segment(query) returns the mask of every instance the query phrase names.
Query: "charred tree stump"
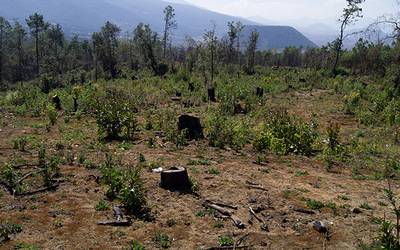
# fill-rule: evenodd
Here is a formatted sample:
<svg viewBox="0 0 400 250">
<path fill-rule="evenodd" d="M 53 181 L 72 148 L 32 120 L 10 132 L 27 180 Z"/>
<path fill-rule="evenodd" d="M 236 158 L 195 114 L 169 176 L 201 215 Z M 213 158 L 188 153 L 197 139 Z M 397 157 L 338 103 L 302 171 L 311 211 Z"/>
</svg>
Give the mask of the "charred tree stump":
<svg viewBox="0 0 400 250">
<path fill-rule="evenodd" d="M 195 91 L 195 87 L 193 82 L 189 82 L 188 86 L 188 90 L 191 92 L 194 92 Z"/>
<path fill-rule="evenodd" d="M 200 118 L 188 115 L 181 115 L 179 118 L 178 129 L 181 130 L 187 129 L 187 135 L 190 140 L 195 139 L 200 139 L 204 138 L 203 131 L 200 121 Z"/>
<path fill-rule="evenodd" d="M 160 184 L 162 188 L 172 191 L 180 191 L 190 190 L 191 186 L 187 171 L 185 168 L 181 167 L 174 167 L 170 169 L 162 171 L 161 174 L 161 182 Z"/>
<path fill-rule="evenodd" d="M 215 95 L 215 88 L 209 88 L 208 91 L 208 100 L 212 102 L 216 102 L 217 101 Z"/>
<path fill-rule="evenodd" d="M 78 108 L 77 98 L 75 96 L 73 99 L 73 108 L 74 112 L 77 112 Z"/>
<path fill-rule="evenodd" d="M 57 110 L 61 110 L 62 109 L 61 105 L 61 101 L 59 97 L 57 96 L 59 95 L 55 95 L 52 97 L 52 101 L 55 106 L 55 107 Z"/>
<path fill-rule="evenodd" d="M 263 97 L 264 93 L 264 89 L 261 87 L 257 87 L 256 90 L 256 96 L 259 97 Z"/>
</svg>

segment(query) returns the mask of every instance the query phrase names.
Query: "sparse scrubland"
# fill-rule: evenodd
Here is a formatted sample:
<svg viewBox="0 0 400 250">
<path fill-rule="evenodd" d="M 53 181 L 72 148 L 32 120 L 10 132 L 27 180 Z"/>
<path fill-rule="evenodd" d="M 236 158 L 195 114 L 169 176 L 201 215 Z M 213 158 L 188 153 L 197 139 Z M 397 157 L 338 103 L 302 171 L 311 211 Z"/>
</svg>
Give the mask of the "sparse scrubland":
<svg viewBox="0 0 400 250">
<path fill-rule="evenodd" d="M 212 29 L 206 33 L 203 41 L 189 40 L 187 46 L 168 49 L 170 27 L 174 28 L 173 15 L 166 10 L 166 30 L 164 39 L 157 38 L 148 26 L 141 25 L 135 29 L 132 39 L 118 38 L 118 27 L 108 23 L 88 41 L 75 40 L 52 43 L 53 27 L 40 28 L 40 50 L 50 52 L 35 63 L 35 36 L 26 42 L 29 64 L 19 64 L 16 57 L 8 58 L 0 101 L 0 248 L 9 249 L 253 249 L 399 249 L 400 211 L 398 201 L 400 170 L 400 44 L 398 39 L 389 45 L 359 41 L 354 49 L 347 51 L 336 46 L 302 50 L 291 47 L 279 53 L 271 51 L 256 51 L 257 34 L 252 34 L 246 50 L 238 50 L 236 44 L 238 33 L 219 40 Z M 179 166 L 185 167 L 189 176 L 189 188 L 183 191 L 169 191 L 160 186 L 160 171 Z M 182 129 L 179 117 L 185 114 L 200 119 L 202 133 L 193 134 L 190 126 Z M 230 24 L 231 32 L 240 32 L 241 24 Z M 338 65 L 332 70 L 338 51 L 340 55 Z"/>
</svg>

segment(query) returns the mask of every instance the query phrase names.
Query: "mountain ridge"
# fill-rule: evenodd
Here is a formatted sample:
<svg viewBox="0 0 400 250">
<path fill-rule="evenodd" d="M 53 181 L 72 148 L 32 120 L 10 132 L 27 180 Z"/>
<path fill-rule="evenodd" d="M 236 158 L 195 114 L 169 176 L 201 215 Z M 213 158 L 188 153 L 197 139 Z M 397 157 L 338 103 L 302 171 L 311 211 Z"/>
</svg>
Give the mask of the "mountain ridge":
<svg viewBox="0 0 400 250">
<path fill-rule="evenodd" d="M 162 32 L 163 28 L 163 9 L 169 4 L 175 8 L 176 17 L 178 24 L 178 29 L 173 31 L 174 41 L 180 43 L 188 36 L 192 37 L 197 40 L 201 39 L 204 31 L 212 27 L 211 20 L 215 22 L 216 26 L 216 31 L 219 36 L 226 34 L 228 21 L 240 21 L 252 29 L 256 28 L 260 33 L 260 48 L 267 44 L 273 45 L 277 49 L 283 48 L 287 46 L 308 47 L 315 47 L 315 44 L 298 31 L 292 27 L 286 26 L 261 26 L 257 23 L 243 18 L 226 15 L 189 4 L 185 4 L 183 0 L 176 1 L 148 0 L 70 0 L 66 1 L 56 0 L 15 0 L 11 1 L 7 0 L 0 0 L 0 15 L 10 19 L 16 19 L 22 22 L 32 13 L 37 12 L 44 15 L 45 19 L 53 23 L 59 23 L 67 34 L 77 34 L 84 38 L 88 38 L 92 32 L 97 31 L 106 21 L 110 21 L 120 26 L 123 31 L 132 31 L 139 22 L 150 24 L 153 29 L 158 32 Z M 249 33 L 245 33 L 244 40 Z M 279 41 L 279 39 L 291 39 L 289 40 L 283 40 Z M 279 37 L 278 41 L 275 37 Z"/>
</svg>

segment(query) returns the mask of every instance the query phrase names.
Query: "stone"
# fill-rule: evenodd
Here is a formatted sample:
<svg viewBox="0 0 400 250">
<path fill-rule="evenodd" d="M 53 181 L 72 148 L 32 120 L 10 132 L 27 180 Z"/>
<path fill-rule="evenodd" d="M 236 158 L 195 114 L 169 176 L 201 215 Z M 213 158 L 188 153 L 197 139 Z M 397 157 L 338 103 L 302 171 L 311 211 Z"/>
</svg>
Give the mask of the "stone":
<svg viewBox="0 0 400 250">
<path fill-rule="evenodd" d="M 313 222 L 312 223 L 313 229 L 320 233 L 324 233 L 328 232 L 328 229 L 324 222 L 320 221 L 315 221 Z"/>
</svg>

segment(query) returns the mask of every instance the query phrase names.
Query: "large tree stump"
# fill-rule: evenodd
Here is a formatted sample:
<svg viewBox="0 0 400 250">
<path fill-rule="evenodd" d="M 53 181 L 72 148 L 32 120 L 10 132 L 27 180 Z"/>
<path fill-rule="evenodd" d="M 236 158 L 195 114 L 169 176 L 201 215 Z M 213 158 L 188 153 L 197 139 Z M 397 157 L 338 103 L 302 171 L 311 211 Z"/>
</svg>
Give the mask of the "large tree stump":
<svg viewBox="0 0 400 250">
<path fill-rule="evenodd" d="M 200 121 L 200 118 L 188 115 L 182 115 L 179 117 L 178 130 L 182 130 L 186 129 L 188 134 L 187 135 L 190 140 L 195 139 L 200 139 L 204 138 L 203 131 Z"/>
<path fill-rule="evenodd" d="M 61 105 L 61 101 L 59 97 L 57 96 L 59 95 L 55 95 L 52 97 L 52 101 L 54 105 L 57 110 L 61 110 L 62 109 Z"/>
<path fill-rule="evenodd" d="M 188 90 L 191 92 L 194 92 L 195 91 L 195 87 L 193 82 L 189 82 L 188 86 Z"/>
<path fill-rule="evenodd" d="M 217 101 L 215 95 L 215 88 L 209 88 L 208 91 L 208 100 L 212 102 L 216 102 Z"/>
<path fill-rule="evenodd" d="M 261 87 L 257 87 L 256 90 L 256 96 L 259 97 L 263 97 L 264 93 L 264 89 Z"/>
<path fill-rule="evenodd" d="M 191 186 L 187 171 L 184 167 L 174 167 L 170 169 L 162 171 L 161 174 L 161 182 L 160 184 L 162 188 L 167 189 L 173 191 L 186 190 L 190 190 Z"/>
</svg>

